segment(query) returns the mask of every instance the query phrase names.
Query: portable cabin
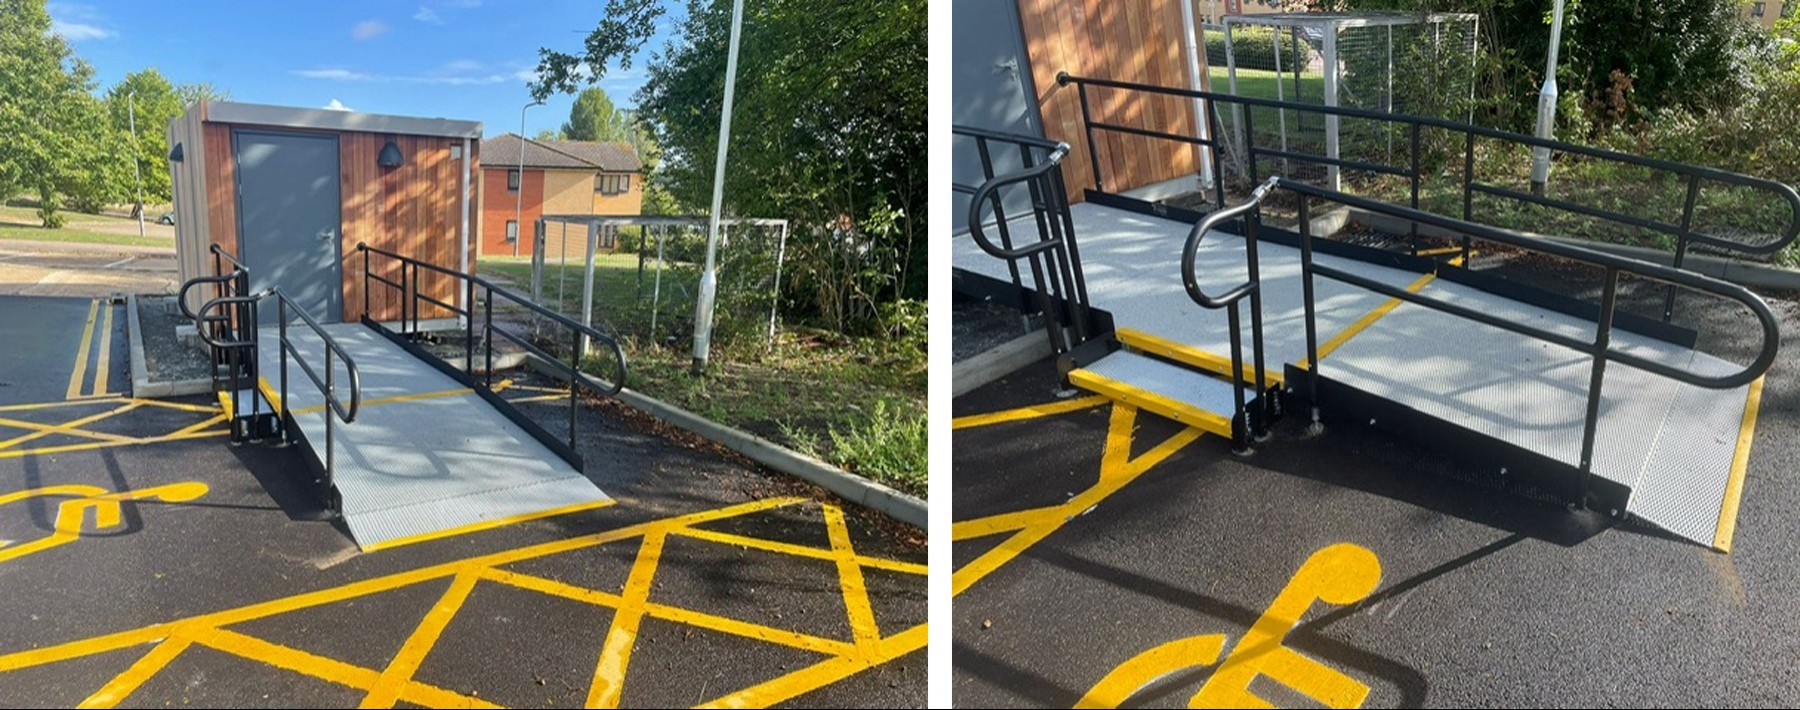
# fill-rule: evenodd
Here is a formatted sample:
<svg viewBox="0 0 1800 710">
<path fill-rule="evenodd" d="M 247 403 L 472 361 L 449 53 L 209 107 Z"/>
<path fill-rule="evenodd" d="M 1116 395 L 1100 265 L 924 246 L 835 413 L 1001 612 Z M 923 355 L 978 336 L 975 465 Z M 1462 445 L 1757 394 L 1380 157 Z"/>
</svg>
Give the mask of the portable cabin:
<svg viewBox="0 0 1800 710">
<path fill-rule="evenodd" d="M 476 208 L 471 187 L 479 174 L 480 122 L 227 102 L 199 102 L 171 121 L 168 129 L 180 280 L 215 274 L 214 244 L 241 261 L 250 273 L 252 291 L 275 285 L 321 322 L 353 321 L 364 316 L 364 257 L 356 247 L 361 243 L 465 273 L 474 272 L 472 228 Z M 465 294 L 454 278 L 425 271 L 417 276 L 419 294 L 462 307 Z M 401 294 L 372 280 L 366 309 L 379 322 L 401 319 Z M 399 282 L 399 265 L 389 258 L 369 261 L 374 274 Z M 425 322 L 454 314 L 429 306 L 420 313 Z M 273 308 L 265 308 L 258 321 L 273 323 Z M 202 293 L 193 293 L 188 307 L 199 308 Z"/>
</svg>

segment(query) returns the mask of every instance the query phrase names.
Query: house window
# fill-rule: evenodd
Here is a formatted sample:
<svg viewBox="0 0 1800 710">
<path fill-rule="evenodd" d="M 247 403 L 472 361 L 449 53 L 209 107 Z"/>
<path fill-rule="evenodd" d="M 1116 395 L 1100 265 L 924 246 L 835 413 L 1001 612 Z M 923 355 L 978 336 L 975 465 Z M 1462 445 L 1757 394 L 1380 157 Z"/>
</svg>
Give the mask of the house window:
<svg viewBox="0 0 1800 710">
<path fill-rule="evenodd" d="M 507 179 L 507 187 L 508 191 L 518 191 L 520 186 L 521 176 L 519 169 L 508 170 Z"/>
<path fill-rule="evenodd" d="M 605 195 L 614 195 L 628 192 L 630 188 L 630 174 L 598 174 L 595 179 L 595 191 Z"/>
<path fill-rule="evenodd" d="M 514 220 L 507 220 L 505 228 L 505 240 L 510 243 L 518 240 L 518 223 Z"/>
<path fill-rule="evenodd" d="M 1760 18 L 1765 16 L 1766 6 L 1766 2 L 1755 2 L 1752 6 L 1751 14 L 1753 17 Z"/>
</svg>

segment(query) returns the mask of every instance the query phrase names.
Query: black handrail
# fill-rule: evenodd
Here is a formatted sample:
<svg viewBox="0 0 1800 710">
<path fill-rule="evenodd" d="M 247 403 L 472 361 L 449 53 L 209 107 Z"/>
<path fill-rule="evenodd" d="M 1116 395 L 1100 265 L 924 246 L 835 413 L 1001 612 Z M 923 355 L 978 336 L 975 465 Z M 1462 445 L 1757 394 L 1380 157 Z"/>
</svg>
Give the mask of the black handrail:
<svg viewBox="0 0 1800 710">
<path fill-rule="evenodd" d="M 532 302 L 526 297 L 496 285 L 481 277 L 442 267 L 359 242 L 357 248 L 363 255 L 363 317 L 366 323 L 381 327 L 370 315 L 370 281 L 378 282 L 399 291 L 402 298 L 402 334 L 419 332 L 418 317 L 420 301 L 435 304 L 463 317 L 466 324 L 464 372 L 471 382 L 482 384 L 491 394 L 493 386 L 493 336 L 498 334 L 546 361 L 557 365 L 570 380 L 570 399 L 568 443 L 571 450 L 576 448 L 577 394 L 582 387 L 603 396 L 614 396 L 623 390 L 628 373 L 626 356 L 617 336 L 589 326 Z M 525 338 L 493 324 L 493 307 L 496 297 L 507 300 L 569 330 L 571 334 L 571 352 L 567 363 Z M 591 341 L 599 341 L 611 348 L 616 364 L 616 377 L 604 388 L 581 374 L 580 362 Z M 457 307 L 421 293 L 418 287 L 418 274 L 421 269 L 459 279 L 463 283 L 466 307 Z M 486 358 L 485 381 L 475 381 L 473 348 L 476 338 L 476 318 L 473 312 L 477 300 L 483 302 L 482 329 Z M 402 274 L 398 282 L 373 274 L 370 259 L 371 254 L 394 259 L 401 264 Z M 485 297 L 478 299 L 477 287 L 485 290 Z M 411 331 L 407 330 L 407 315 L 410 311 Z"/>
<path fill-rule="evenodd" d="M 1481 194 L 1552 208 L 1670 235 L 1677 239 L 1671 264 L 1681 269 L 1691 245 L 1703 245 L 1720 251 L 1762 256 L 1773 254 L 1792 244 L 1800 233 L 1800 193 L 1785 183 L 1703 166 L 1696 166 L 1441 119 L 1356 108 L 1319 105 L 1080 76 L 1058 72 L 1058 85 L 1075 85 L 1080 95 L 1096 191 L 1107 192 L 1093 134 L 1098 129 L 1209 147 L 1217 167 L 1222 144 L 1214 102 L 1368 120 L 1407 126 L 1410 134 L 1409 165 L 1402 167 L 1257 146 L 1249 111 L 1244 111 L 1245 157 L 1251 181 L 1256 181 L 1255 166 L 1259 156 L 1401 176 L 1411 181 L 1411 208 L 1418 209 L 1420 182 L 1424 175 L 1421 165 L 1420 129 L 1434 128 L 1463 134 L 1462 222 L 1473 222 L 1473 196 Z M 1533 194 L 1475 180 L 1474 144 L 1477 137 L 1630 165 L 1670 174 L 1687 185 L 1681 218 L 1674 222 L 1647 218 Z M 1746 187 L 1766 192 L 1789 207 L 1789 219 L 1773 240 L 1754 244 L 1694 230 L 1693 225 L 1698 195 L 1704 182 Z M 1093 86 L 1207 101 L 1209 137 L 1203 138 L 1093 121 L 1088 110 L 1087 88 Z M 1673 288 L 1665 299 L 1663 321 L 1673 318 Z M 1463 239 L 1463 268 L 1468 267 L 1467 238 Z M 1218 186 L 1218 205 L 1223 207 L 1223 182 Z M 1415 224 L 1412 241 L 1417 244 Z"/>
<path fill-rule="evenodd" d="M 1297 193 L 1303 282 L 1308 294 L 1306 301 L 1308 383 L 1315 424 L 1318 419 L 1318 374 L 1321 368 L 1316 340 L 1316 307 L 1310 294 L 1315 274 L 1368 289 L 1391 298 L 1409 302 L 1584 353 L 1592 358 L 1580 455 L 1577 465 L 1583 477 L 1581 491 L 1591 492 L 1592 463 L 1606 364 L 1614 361 L 1690 385 L 1715 389 L 1739 387 L 1764 375 L 1779 352 L 1779 325 L 1765 302 L 1742 286 L 1680 269 L 1532 237 L 1507 230 L 1357 197 L 1281 177 L 1279 186 Z M 1595 336 L 1591 341 L 1524 324 L 1312 262 L 1308 198 L 1320 198 L 1466 234 L 1473 238 L 1531 250 L 1604 268 L 1606 277 Z M 1764 336 L 1756 358 L 1739 371 L 1725 376 L 1709 376 L 1614 349 L 1611 345 L 1613 318 L 1617 308 L 1619 277 L 1625 274 L 1678 286 L 1741 303 L 1757 317 Z"/>
<path fill-rule="evenodd" d="M 211 349 L 211 378 L 215 391 L 224 388 L 231 393 L 231 406 L 240 407 L 239 394 L 248 391 L 249 413 L 247 419 L 237 411 L 227 412 L 233 442 L 242 441 L 257 435 L 253 420 L 261 408 L 262 394 L 257 385 L 259 379 L 255 337 L 258 314 L 258 298 L 249 295 L 250 277 L 248 268 L 214 244 L 209 248 L 213 255 L 214 275 L 196 277 L 184 282 L 178 293 L 177 305 L 182 314 L 194 322 L 197 336 Z M 189 294 L 196 286 L 213 285 L 215 296 L 195 311 L 188 307 Z M 222 382 L 219 372 L 221 366 L 225 367 L 226 377 Z M 223 269 L 227 260 L 233 268 L 228 272 Z"/>
<path fill-rule="evenodd" d="M 333 418 L 347 425 L 354 422 L 360 410 L 362 389 L 360 371 L 353 358 L 304 307 L 292 302 L 288 296 L 277 288 L 271 287 L 256 297 L 260 298 L 272 295 L 277 299 L 280 357 L 279 404 L 284 437 L 293 420 L 289 392 L 288 360 L 290 356 L 323 396 L 327 410 L 325 420 L 325 453 L 321 489 L 329 494 L 328 503 L 333 511 L 341 513 L 341 503 L 334 488 L 335 438 Z M 290 309 L 321 341 L 324 347 L 323 379 L 290 340 L 288 333 Z M 350 400 L 347 406 L 337 397 L 333 355 L 343 364 L 349 380 Z"/>
<path fill-rule="evenodd" d="M 1258 247 L 1256 232 L 1261 202 L 1277 184 L 1276 177 L 1255 188 L 1249 200 L 1236 206 L 1212 211 L 1192 228 L 1185 242 L 1181 259 L 1181 275 L 1186 292 L 1195 303 L 1209 309 L 1227 308 L 1231 364 L 1230 377 L 1234 392 L 1233 439 L 1234 449 L 1241 453 L 1248 452 L 1251 429 L 1259 439 L 1263 437 L 1272 414 L 1273 401 L 1268 396 L 1265 367 Z M 1199 245 L 1205 234 L 1222 222 L 1247 215 L 1244 231 L 1247 272 L 1246 282 L 1215 297 L 1205 293 L 1197 282 L 1196 261 Z M 1251 300 L 1253 367 L 1253 376 L 1262 410 L 1253 422 L 1246 408 L 1239 302 L 1247 297 Z"/>
<path fill-rule="evenodd" d="M 965 126 L 952 126 L 953 135 L 973 139 L 982 169 L 983 182 L 978 185 L 952 183 L 953 190 L 972 195 L 967 218 L 971 236 L 981 250 L 1006 262 L 1012 283 L 1022 299 L 1034 292 L 1055 353 L 1064 354 L 1090 337 L 1090 315 L 1086 289 L 1060 166 L 1070 147 L 1065 143 Z M 1028 190 L 1038 240 L 1015 248 L 1011 224 L 1003 206 L 1002 191 L 1023 184 Z M 1020 170 L 996 175 L 990 142 L 1008 143 L 1017 148 Z M 990 203 L 1000 244 L 996 245 L 985 232 L 982 212 Z M 1034 289 L 1024 288 L 1017 261 L 1024 260 L 1031 271 Z M 1073 332 L 1064 334 L 1065 326 Z"/>
</svg>

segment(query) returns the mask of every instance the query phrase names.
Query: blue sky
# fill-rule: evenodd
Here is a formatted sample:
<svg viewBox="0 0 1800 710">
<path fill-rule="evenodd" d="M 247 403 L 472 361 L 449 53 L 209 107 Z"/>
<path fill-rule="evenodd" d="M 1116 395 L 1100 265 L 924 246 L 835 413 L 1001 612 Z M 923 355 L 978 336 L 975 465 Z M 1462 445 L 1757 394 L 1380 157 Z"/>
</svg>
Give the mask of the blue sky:
<svg viewBox="0 0 1800 710">
<path fill-rule="evenodd" d="M 574 53 L 603 12 L 604 0 L 314 0 L 304 3 L 216 0 L 173 3 L 93 0 L 48 3 L 55 29 L 69 39 L 77 54 L 94 65 L 102 91 L 131 71 L 154 66 L 175 83 L 210 81 L 238 101 L 322 108 L 335 101 L 356 111 L 480 120 L 488 136 L 518 131 L 520 108 L 530 100 L 525 87 L 544 45 Z M 669 1 L 670 14 L 628 72 L 614 67 L 599 84 L 620 106 L 629 106 L 644 78 L 644 62 L 663 45 L 685 7 Z M 526 113 L 526 135 L 561 126 L 574 97 L 559 95 Z"/>
</svg>

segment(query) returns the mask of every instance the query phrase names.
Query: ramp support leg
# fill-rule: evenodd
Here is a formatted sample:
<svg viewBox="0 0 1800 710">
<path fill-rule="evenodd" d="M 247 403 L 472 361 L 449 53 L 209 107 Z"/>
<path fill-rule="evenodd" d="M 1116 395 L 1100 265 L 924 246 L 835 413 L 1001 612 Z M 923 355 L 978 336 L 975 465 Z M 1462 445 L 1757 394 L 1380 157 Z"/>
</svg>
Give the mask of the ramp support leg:
<svg viewBox="0 0 1800 710">
<path fill-rule="evenodd" d="M 1309 433 L 1317 434 L 1321 427 L 1320 410 L 1318 404 L 1318 375 L 1320 368 L 1318 349 L 1311 236 L 1308 198 L 1304 195 L 1296 195 L 1298 199 L 1298 226 L 1300 234 L 1304 314 L 1306 337 L 1308 375 L 1307 380 L 1310 415 Z"/>
</svg>

